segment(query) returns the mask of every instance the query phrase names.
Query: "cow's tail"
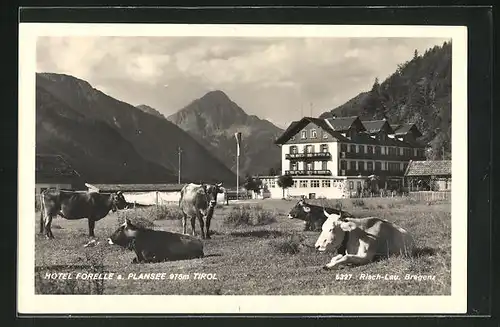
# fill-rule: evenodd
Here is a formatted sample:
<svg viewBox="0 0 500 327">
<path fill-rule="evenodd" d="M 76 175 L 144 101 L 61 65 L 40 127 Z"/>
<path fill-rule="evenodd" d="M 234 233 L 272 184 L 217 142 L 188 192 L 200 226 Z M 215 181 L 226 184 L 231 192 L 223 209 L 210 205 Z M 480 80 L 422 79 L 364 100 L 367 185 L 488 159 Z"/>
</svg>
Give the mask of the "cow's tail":
<svg viewBox="0 0 500 327">
<path fill-rule="evenodd" d="M 41 192 L 40 195 L 40 221 L 39 223 L 40 231 L 38 232 L 43 233 L 44 231 L 44 218 L 45 206 L 43 192 Z"/>
</svg>

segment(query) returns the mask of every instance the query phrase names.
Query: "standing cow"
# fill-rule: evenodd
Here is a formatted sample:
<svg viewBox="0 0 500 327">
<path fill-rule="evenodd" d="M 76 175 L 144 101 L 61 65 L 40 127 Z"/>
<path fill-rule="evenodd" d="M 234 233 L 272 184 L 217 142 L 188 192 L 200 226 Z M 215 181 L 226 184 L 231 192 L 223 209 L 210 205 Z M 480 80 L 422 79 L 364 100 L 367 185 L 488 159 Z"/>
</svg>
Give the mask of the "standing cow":
<svg viewBox="0 0 500 327">
<path fill-rule="evenodd" d="M 193 237 L 195 233 L 196 217 L 198 219 L 200 226 L 202 238 L 210 238 L 209 232 L 211 219 L 213 215 L 217 201 L 217 194 L 224 193 L 224 189 L 221 183 L 210 185 L 189 183 L 184 186 L 181 191 L 179 206 L 183 215 L 183 233 L 187 234 L 187 218 L 190 217 Z"/>
<path fill-rule="evenodd" d="M 71 220 L 86 218 L 88 219 L 89 237 L 94 237 L 94 232 L 95 222 L 105 217 L 111 209 L 114 213 L 119 209 L 124 209 L 127 204 L 123 194 L 119 191 L 115 193 L 79 192 L 50 189 L 41 192 L 40 233 L 45 233 L 46 238 L 54 238 L 51 229 L 52 218 L 58 215 L 66 219 Z"/>
</svg>

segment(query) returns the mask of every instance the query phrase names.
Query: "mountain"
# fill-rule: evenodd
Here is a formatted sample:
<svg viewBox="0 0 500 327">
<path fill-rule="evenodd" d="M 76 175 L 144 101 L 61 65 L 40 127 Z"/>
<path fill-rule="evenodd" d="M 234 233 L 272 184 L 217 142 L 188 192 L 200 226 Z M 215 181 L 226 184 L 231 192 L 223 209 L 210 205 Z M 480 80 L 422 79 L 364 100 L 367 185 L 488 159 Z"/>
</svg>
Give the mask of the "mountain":
<svg viewBox="0 0 500 327">
<path fill-rule="evenodd" d="M 423 134 L 421 140 L 431 146 L 428 155 L 428 159 L 451 159 L 451 70 L 452 46 L 451 42 L 446 42 L 441 46 L 436 46 L 426 51 L 423 55 L 419 55 L 416 50 L 412 59 L 399 65 L 396 71 L 380 84 L 377 78 L 371 90 L 362 93 L 340 106 L 328 112 L 323 113 L 320 117 L 324 118 L 334 114 L 339 117 L 357 115 L 364 119 L 380 119 L 385 116 L 391 124 L 407 122 L 415 123 Z"/>
<path fill-rule="evenodd" d="M 159 118 L 166 119 L 166 117 L 157 110 L 147 105 L 143 104 L 137 106 L 136 107 L 144 112 L 155 116 Z"/>
<path fill-rule="evenodd" d="M 234 172 L 236 172 L 236 145 L 235 132 L 242 132 L 242 138 L 240 150 L 240 176 L 247 174 L 267 174 L 270 169 L 279 165 L 281 158 L 281 149 L 272 142 L 284 131 L 267 120 L 261 119 L 254 115 L 249 115 L 222 91 L 218 90 L 209 92 L 202 97 L 193 101 L 178 112 L 167 118 L 188 133 L 197 140 Z"/>
<path fill-rule="evenodd" d="M 72 166 L 90 182 L 111 183 L 164 183 L 177 181 L 178 161 L 177 147 L 182 147 L 181 182 L 197 181 L 212 182 L 218 181 L 234 184 L 235 178 L 234 174 L 194 139 L 178 127 L 167 120 L 145 112 L 131 105 L 113 98 L 94 88 L 87 82 L 69 75 L 46 73 L 36 73 L 37 99 L 37 153 L 63 154 Z"/>
<path fill-rule="evenodd" d="M 36 153 L 61 154 L 88 182 L 111 183 L 136 183 L 140 181 L 146 183 L 152 183 L 156 181 L 170 182 L 176 179 L 175 174 L 161 166 L 145 160 L 137 153 L 131 143 L 126 140 L 115 130 L 104 122 L 90 119 L 59 100 L 43 88 L 37 85 L 36 90 Z"/>
</svg>

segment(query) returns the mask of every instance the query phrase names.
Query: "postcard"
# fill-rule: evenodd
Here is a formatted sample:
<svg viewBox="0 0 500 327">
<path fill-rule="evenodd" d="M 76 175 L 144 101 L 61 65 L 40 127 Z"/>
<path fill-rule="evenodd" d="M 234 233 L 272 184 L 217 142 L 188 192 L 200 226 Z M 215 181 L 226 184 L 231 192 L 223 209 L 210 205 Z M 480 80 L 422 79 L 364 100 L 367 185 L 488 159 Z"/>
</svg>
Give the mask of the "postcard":
<svg viewBox="0 0 500 327">
<path fill-rule="evenodd" d="M 467 301 L 467 132 L 467 28 L 459 26 L 101 24 L 20 23 L 19 28 L 19 96 L 18 311 L 27 314 L 149 313 L 164 314 L 294 314 L 465 313 Z"/>
</svg>

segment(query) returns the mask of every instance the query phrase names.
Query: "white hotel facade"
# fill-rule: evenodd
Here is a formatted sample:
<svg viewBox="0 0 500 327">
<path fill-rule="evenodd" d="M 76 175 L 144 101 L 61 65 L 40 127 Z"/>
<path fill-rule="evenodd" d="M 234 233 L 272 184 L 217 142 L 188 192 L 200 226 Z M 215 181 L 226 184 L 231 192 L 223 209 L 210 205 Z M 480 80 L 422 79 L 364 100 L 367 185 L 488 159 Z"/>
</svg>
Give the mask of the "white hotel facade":
<svg viewBox="0 0 500 327">
<path fill-rule="evenodd" d="M 425 160 L 425 147 L 416 140 L 422 135 L 414 124 L 390 125 L 386 120 L 362 121 L 356 116 L 338 118 L 334 117 L 323 119 L 319 118 L 305 117 L 298 121 L 292 122 L 282 135 L 274 142 L 281 147 L 281 165 L 282 173 L 293 177 L 294 185 L 285 191 L 285 196 L 313 198 L 339 198 L 355 196 L 365 186 L 369 176 L 385 176 L 384 180 L 393 183 L 400 183 L 410 160 Z M 277 184 L 277 176 L 261 176 L 266 192 L 271 198 L 282 198 L 282 190 Z"/>
</svg>

